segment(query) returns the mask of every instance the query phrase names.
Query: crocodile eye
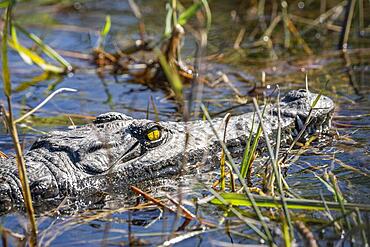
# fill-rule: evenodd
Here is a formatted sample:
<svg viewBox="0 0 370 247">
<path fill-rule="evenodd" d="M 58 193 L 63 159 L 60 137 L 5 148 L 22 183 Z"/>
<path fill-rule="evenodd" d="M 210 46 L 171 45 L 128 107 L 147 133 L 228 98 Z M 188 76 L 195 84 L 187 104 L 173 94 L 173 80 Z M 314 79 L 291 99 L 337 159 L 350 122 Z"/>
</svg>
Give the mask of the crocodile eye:
<svg viewBox="0 0 370 247">
<path fill-rule="evenodd" d="M 146 136 L 149 141 L 156 141 L 160 139 L 161 137 L 161 131 L 159 127 L 157 126 L 153 126 L 155 127 L 150 128 L 147 132 Z"/>
</svg>

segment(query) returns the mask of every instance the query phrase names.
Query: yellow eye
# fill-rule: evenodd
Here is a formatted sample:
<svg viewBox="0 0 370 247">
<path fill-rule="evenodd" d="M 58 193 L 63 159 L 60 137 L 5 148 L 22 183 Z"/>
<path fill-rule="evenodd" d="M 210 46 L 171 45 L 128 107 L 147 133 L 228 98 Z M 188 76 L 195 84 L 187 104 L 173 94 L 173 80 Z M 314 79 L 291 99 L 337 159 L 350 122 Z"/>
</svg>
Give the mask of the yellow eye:
<svg viewBox="0 0 370 247">
<path fill-rule="evenodd" d="M 160 139 L 161 137 L 161 130 L 159 128 L 155 127 L 151 129 L 150 129 L 147 134 L 147 138 L 151 141 L 156 141 Z"/>
</svg>

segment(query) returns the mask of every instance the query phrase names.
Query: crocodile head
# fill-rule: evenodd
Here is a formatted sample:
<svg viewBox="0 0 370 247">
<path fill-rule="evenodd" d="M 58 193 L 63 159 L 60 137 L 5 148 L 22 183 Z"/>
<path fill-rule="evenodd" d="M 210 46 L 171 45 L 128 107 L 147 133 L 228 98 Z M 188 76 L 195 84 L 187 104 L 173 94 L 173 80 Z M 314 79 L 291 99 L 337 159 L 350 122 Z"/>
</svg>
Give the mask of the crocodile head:
<svg viewBox="0 0 370 247">
<path fill-rule="evenodd" d="M 52 162 L 63 170 L 69 170 L 68 173 L 77 178 L 69 180 L 78 181 L 80 188 L 95 186 L 98 191 L 113 189 L 118 191 L 127 189 L 125 185 L 135 184 L 146 180 L 178 174 L 185 141 L 184 124 L 173 122 L 156 122 L 144 119 L 134 119 L 121 113 L 111 112 L 97 117 L 93 123 L 66 131 L 52 131 L 46 136 L 42 137 L 32 145 L 30 151 L 34 155 L 43 156 L 52 154 L 53 158 Z M 114 187 L 107 183 L 115 183 Z M 68 161 L 61 164 L 60 160 Z"/>
<path fill-rule="evenodd" d="M 117 166 L 122 163 L 126 163 L 141 157 L 169 141 L 171 134 L 171 130 L 158 123 L 149 120 L 141 119 L 135 119 L 120 113 L 114 112 L 110 112 L 98 116 L 95 121 L 91 124 L 79 127 L 66 131 L 52 131 L 46 136 L 42 137 L 32 145 L 30 151 L 41 149 L 46 149 L 50 152 L 63 152 L 67 153 L 70 159 L 75 166 L 88 174 L 94 175 L 111 171 Z"/>
</svg>

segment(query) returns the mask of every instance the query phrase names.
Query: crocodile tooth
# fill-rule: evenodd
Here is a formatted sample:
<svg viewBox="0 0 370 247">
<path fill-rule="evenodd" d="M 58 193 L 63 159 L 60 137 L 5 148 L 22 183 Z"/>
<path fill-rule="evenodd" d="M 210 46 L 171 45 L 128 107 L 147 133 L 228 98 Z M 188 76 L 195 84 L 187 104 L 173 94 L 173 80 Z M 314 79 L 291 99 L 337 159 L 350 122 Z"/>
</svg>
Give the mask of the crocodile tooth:
<svg viewBox="0 0 370 247">
<path fill-rule="evenodd" d="M 289 141 L 293 141 L 294 139 L 292 134 L 289 134 L 288 133 L 287 138 Z"/>
<path fill-rule="evenodd" d="M 319 127 L 319 133 L 323 133 L 323 126 L 321 124 Z"/>
<path fill-rule="evenodd" d="M 304 125 L 300 117 L 297 115 L 296 117 L 296 121 L 298 128 L 298 130 L 301 130 L 304 126 Z"/>
<path fill-rule="evenodd" d="M 294 128 L 292 132 L 292 137 L 294 138 L 298 136 L 298 132 L 297 129 Z"/>
<path fill-rule="evenodd" d="M 311 135 L 315 133 L 315 129 L 313 125 L 312 127 L 311 125 L 307 127 L 307 131 L 309 135 Z"/>
<path fill-rule="evenodd" d="M 307 140 L 309 136 L 309 134 L 307 130 L 306 130 L 303 134 L 302 136 L 304 140 Z"/>
</svg>

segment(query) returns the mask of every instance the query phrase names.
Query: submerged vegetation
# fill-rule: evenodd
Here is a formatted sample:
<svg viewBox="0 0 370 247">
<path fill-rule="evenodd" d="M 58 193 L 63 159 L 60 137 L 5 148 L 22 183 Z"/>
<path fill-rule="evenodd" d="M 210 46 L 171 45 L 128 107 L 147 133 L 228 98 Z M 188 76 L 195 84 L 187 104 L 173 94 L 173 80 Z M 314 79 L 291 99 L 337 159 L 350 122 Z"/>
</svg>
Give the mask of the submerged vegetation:
<svg viewBox="0 0 370 247">
<path fill-rule="evenodd" d="M 57 15 L 68 16 L 68 12 L 96 11 L 102 3 L 98 1 L 38 1 L 30 2 L 0 1 L 2 12 L 2 77 L 5 102 L 1 101 L 2 117 L 13 141 L 29 225 L 24 234 L 4 215 L 0 222 L 0 230 L 3 245 L 27 243 L 32 246 L 50 245 L 63 233 L 82 226 L 90 226 L 103 233 L 99 239 L 80 239 L 74 244 L 115 245 L 170 245 L 202 241 L 202 235 L 206 245 L 228 246 L 234 243 L 279 246 L 305 245 L 309 246 L 330 245 L 369 246 L 369 194 L 353 198 L 349 186 L 364 186 L 360 190 L 369 193 L 369 172 L 368 164 L 369 114 L 369 87 L 365 84 L 369 80 L 370 36 L 369 2 L 361 0 L 337 1 L 227 1 L 183 1 L 173 0 L 144 3 L 132 0 L 122 1 L 128 6 L 125 14 L 135 17 L 133 35 L 120 37 L 118 19 L 124 14 L 115 12 L 113 8 L 122 3 L 113 1 L 111 10 L 108 4 L 93 28 L 68 24 L 56 24 Z M 206 121 L 226 112 L 238 112 L 237 107 L 248 107 L 256 113 L 252 117 L 261 123 L 252 127 L 256 134 L 247 139 L 244 153 L 239 158 L 231 157 L 224 140 L 227 133 L 229 114 L 224 117 L 224 136 L 218 136 L 222 147 L 217 172 L 210 172 L 207 178 L 184 174 L 176 186 L 167 188 L 131 188 L 138 199 L 138 204 L 122 202 L 119 196 L 110 200 L 116 203 L 90 207 L 80 207 L 63 202 L 58 208 L 35 215 L 32 202 L 23 155 L 23 147 L 17 132 L 36 134 L 33 127 L 74 125 L 87 122 L 94 118 L 96 98 L 107 97 L 98 103 L 107 105 L 109 110 L 125 110 L 138 114 L 143 113 L 147 118 L 180 120 L 202 119 Z M 367 105 L 357 113 L 335 116 L 334 129 L 327 135 L 316 134 L 308 139 L 301 138 L 311 120 L 309 115 L 289 147 L 282 145 L 281 125 L 272 141 L 265 131 L 264 111 L 258 105 L 280 100 L 280 91 L 301 86 L 321 93 L 312 104 L 312 110 L 323 93 L 335 98 L 340 108 L 354 106 L 357 100 Z M 74 51 L 52 44 L 47 35 L 39 30 L 44 24 L 24 21 L 28 12 L 24 9 L 32 7 L 50 22 L 47 29 L 78 33 L 89 32 L 91 47 Z M 74 88 L 90 90 L 92 95 L 86 102 L 64 96 L 57 104 L 63 106 L 70 99 L 74 112 L 53 115 L 48 109 L 43 111 L 45 104 L 58 99 L 55 95 L 65 92 L 77 92 Z M 140 84 L 153 90 L 137 110 L 127 100 L 125 107 L 119 108 L 119 101 L 143 89 L 135 84 Z M 117 95 L 117 87 L 106 81 L 110 77 L 132 83 L 127 94 Z M 31 95 L 44 82 L 47 88 L 36 96 L 38 105 L 29 109 L 26 95 L 29 90 Z M 102 90 L 79 83 L 78 78 L 87 79 L 91 73 L 101 80 Z M 165 112 L 158 107 L 165 99 L 173 110 Z M 0 159 L 9 156 L 9 151 L 0 146 Z M 70 77 L 73 88 L 59 86 Z M 266 142 L 266 150 L 257 150 L 258 142 Z M 79 106 L 91 104 L 86 112 L 78 112 Z M 69 49 L 76 45 L 67 36 L 61 42 L 71 43 Z M 31 75 L 23 76 L 20 68 L 32 71 Z M 357 176 L 363 180 L 362 185 L 351 182 Z M 356 146 L 355 154 L 342 145 Z M 348 153 L 350 165 L 343 161 L 343 154 Z M 344 77 L 348 78 L 344 84 L 336 83 Z M 156 89 L 160 89 L 164 92 L 158 97 Z M 358 158 L 360 166 L 351 161 Z M 216 126 L 210 126 L 217 136 Z M 363 136 L 355 137 L 359 129 Z M 311 187 L 301 191 L 300 186 Z M 368 68 L 358 67 L 365 63 Z"/>
</svg>

